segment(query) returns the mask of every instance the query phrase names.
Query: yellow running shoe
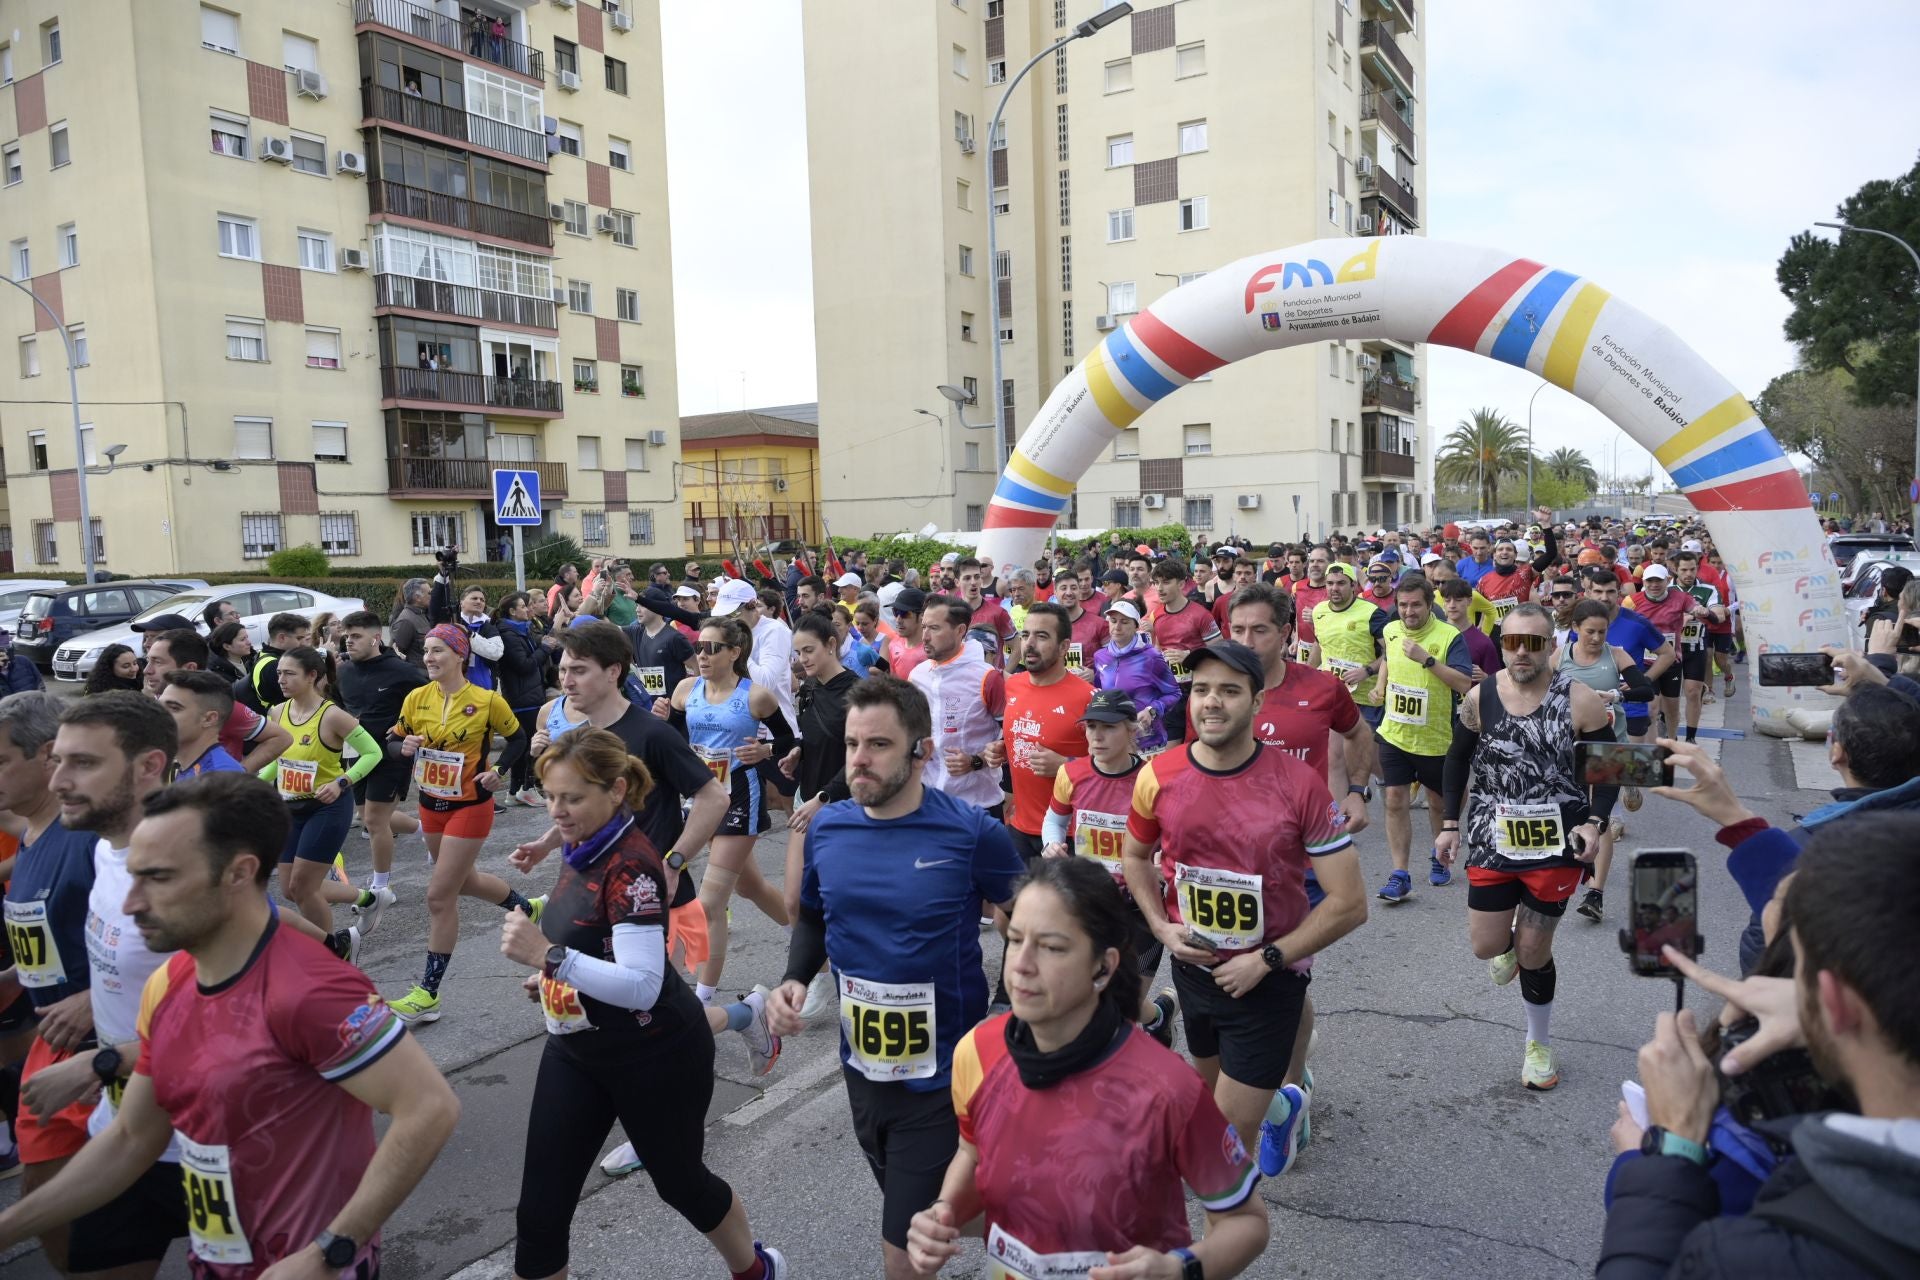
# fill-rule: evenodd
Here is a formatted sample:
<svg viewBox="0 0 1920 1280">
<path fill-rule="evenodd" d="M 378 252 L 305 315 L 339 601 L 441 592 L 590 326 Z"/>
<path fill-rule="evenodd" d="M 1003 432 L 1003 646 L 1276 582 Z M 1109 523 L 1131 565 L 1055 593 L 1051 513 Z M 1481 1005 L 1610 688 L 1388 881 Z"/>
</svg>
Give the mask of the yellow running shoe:
<svg viewBox="0 0 1920 1280">
<path fill-rule="evenodd" d="M 1535 1091 L 1547 1091 L 1555 1087 L 1559 1081 L 1552 1046 L 1538 1041 L 1528 1040 L 1526 1047 L 1523 1068 L 1523 1083 L 1527 1089 Z"/>
</svg>

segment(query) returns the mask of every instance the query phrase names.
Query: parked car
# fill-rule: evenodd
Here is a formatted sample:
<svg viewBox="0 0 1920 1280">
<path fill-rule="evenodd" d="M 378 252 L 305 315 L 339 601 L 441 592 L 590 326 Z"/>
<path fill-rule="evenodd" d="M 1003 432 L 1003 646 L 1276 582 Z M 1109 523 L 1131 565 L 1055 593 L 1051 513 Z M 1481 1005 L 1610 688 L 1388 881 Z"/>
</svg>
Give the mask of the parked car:
<svg viewBox="0 0 1920 1280">
<path fill-rule="evenodd" d="M 73 638 L 106 627 L 119 626 L 162 600 L 207 584 L 196 579 L 118 581 L 75 586 L 58 584 L 31 591 L 21 609 L 11 650 L 43 667 L 51 664 L 58 649 Z"/>
<path fill-rule="evenodd" d="M 1843 597 L 1852 632 L 1858 636 L 1863 617 L 1872 606 L 1879 593 L 1882 577 L 1887 569 L 1896 565 L 1920 576 L 1920 553 L 1906 550 L 1881 553 L 1863 553 L 1856 557 L 1843 576 Z"/>
<path fill-rule="evenodd" d="M 1837 565 L 1845 572 L 1855 559 L 1864 555 L 1883 559 L 1891 552 L 1910 552 L 1915 549 L 1913 537 L 1902 534 L 1884 534 L 1857 533 L 1831 535 L 1827 542 Z"/>
<path fill-rule="evenodd" d="M 209 602 L 229 603 L 238 611 L 257 649 L 267 642 L 266 625 L 276 613 L 291 612 L 310 618 L 327 611 L 341 616 L 365 608 L 360 598 L 341 598 L 307 588 L 271 583 L 227 584 L 213 587 L 202 583 L 195 588 L 166 596 L 117 624 L 74 637 L 56 651 L 51 665 L 56 679 L 64 681 L 85 681 L 102 651 L 111 644 L 125 644 L 139 651 L 143 640 L 132 624 L 165 614 L 178 614 L 191 619 L 203 634 L 208 630 L 201 619 Z"/>
<path fill-rule="evenodd" d="M 16 629 L 19 616 L 28 598 L 37 591 L 56 590 L 67 586 L 66 582 L 55 580 L 0 580 L 0 628 L 10 633 Z"/>
</svg>

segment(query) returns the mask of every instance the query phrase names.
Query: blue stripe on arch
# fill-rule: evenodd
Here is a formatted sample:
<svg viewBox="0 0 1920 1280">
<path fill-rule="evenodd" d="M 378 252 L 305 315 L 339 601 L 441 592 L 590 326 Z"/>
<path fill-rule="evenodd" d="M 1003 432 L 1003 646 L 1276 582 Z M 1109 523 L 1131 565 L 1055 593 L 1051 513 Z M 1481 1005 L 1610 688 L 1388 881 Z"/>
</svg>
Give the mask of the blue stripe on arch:
<svg viewBox="0 0 1920 1280">
<path fill-rule="evenodd" d="M 1108 351 L 1114 365 L 1132 386 L 1151 401 L 1157 401 L 1177 389 L 1177 385 L 1165 377 L 1127 337 L 1125 328 L 1114 331 L 1106 340 Z"/>
<path fill-rule="evenodd" d="M 1065 509 L 1071 496 L 1051 494 L 1022 484 L 1010 477 L 1003 476 L 995 490 L 995 496 L 1009 502 L 1048 511 L 1059 511 Z"/>
<path fill-rule="evenodd" d="M 1763 428 L 1703 456 L 1671 473 L 1671 477 L 1677 486 L 1685 488 L 1709 482 L 1734 472 L 1780 459 L 1784 456 L 1781 448 L 1768 431 Z"/>
<path fill-rule="evenodd" d="M 1551 270 L 1537 282 L 1510 314 L 1488 354 L 1494 359 L 1524 368 L 1533 345 L 1547 329 L 1546 321 L 1560 299 L 1577 281 L 1577 276 L 1559 270 Z"/>
</svg>

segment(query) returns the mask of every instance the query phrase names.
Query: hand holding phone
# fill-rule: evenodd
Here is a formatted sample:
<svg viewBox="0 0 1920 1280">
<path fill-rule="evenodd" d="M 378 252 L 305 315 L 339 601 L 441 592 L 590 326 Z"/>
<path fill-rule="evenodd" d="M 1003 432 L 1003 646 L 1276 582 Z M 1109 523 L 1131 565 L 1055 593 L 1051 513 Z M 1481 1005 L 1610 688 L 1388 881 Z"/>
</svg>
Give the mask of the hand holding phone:
<svg viewBox="0 0 1920 1280">
<path fill-rule="evenodd" d="M 1758 683 L 1763 686 L 1784 687 L 1816 687 L 1834 684 L 1833 659 L 1828 654 L 1820 652 L 1769 652 L 1758 655 Z"/>
<path fill-rule="evenodd" d="M 1629 925 L 1620 932 L 1621 947 L 1629 956 L 1631 971 L 1640 976 L 1675 977 L 1680 973 L 1662 955 L 1662 948 L 1670 946 L 1685 957 L 1696 957 L 1700 951 L 1697 908 L 1698 874 L 1694 854 L 1682 849 L 1650 849 L 1634 855 L 1630 871 Z"/>
<path fill-rule="evenodd" d="M 1673 767 L 1666 748 L 1657 745 L 1628 742 L 1583 742 L 1575 743 L 1576 775 L 1582 786 L 1670 787 L 1673 780 Z"/>
</svg>

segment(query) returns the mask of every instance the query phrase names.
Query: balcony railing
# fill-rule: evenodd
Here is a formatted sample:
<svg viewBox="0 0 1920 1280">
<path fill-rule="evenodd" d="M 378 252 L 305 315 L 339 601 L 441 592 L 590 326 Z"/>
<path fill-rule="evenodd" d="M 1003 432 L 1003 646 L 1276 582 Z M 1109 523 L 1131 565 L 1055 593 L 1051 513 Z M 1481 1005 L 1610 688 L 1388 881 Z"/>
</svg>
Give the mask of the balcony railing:
<svg viewBox="0 0 1920 1280">
<path fill-rule="evenodd" d="M 496 39 L 487 33 L 475 33 L 470 24 L 405 0 L 354 0 L 354 19 L 356 24 L 369 23 L 385 27 L 544 82 L 544 60 L 542 52 L 506 38 Z"/>
<path fill-rule="evenodd" d="M 551 223 L 544 217 L 376 178 L 370 185 L 369 195 L 372 212 L 390 214 L 426 221 L 453 228 L 548 247 L 553 243 Z"/>
<path fill-rule="evenodd" d="M 375 277 L 376 306 L 398 307 L 469 319 L 496 322 L 552 330 L 557 328 L 556 307 L 550 299 L 507 293 L 470 286 L 392 274 L 380 274 Z"/>
<path fill-rule="evenodd" d="M 1383 198 L 1408 221 L 1418 225 L 1418 205 L 1410 187 L 1377 166 L 1361 178 L 1361 193 L 1377 195 Z"/>
<path fill-rule="evenodd" d="M 1393 380 L 1371 375 L 1363 381 L 1362 407 L 1382 407 L 1409 414 L 1413 414 L 1415 407 L 1415 393 L 1413 388 Z"/>
<path fill-rule="evenodd" d="M 1391 136 L 1401 143 L 1410 156 L 1417 159 L 1410 104 L 1398 95 L 1389 94 L 1379 90 L 1372 90 L 1362 94 L 1361 121 L 1378 120 Z"/>
<path fill-rule="evenodd" d="M 1411 479 L 1415 474 L 1415 460 L 1410 456 L 1389 451 L 1363 450 L 1362 477 L 1381 477 Z"/>
<path fill-rule="evenodd" d="M 469 497 L 490 497 L 492 490 L 491 471 L 498 467 L 508 466 L 539 471 L 542 496 L 565 496 L 568 491 L 566 464 L 546 462 L 523 462 L 507 463 L 489 459 L 461 459 L 426 457 L 389 456 L 389 490 L 397 494 L 439 494 Z"/>
<path fill-rule="evenodd" d="M 363 85 L 363 114 L 367 118 L 396 123 L 461 142 L 467 142 L 545 166 L 548 155 L 545 135 L 384 86 Z"/>
<path fill-rule="evenodd" d="M 1369 47 L 1375 48 L 1387 64 L 1409 90 L 1415 88 L 1413 65 L 1395 41 L 1391 29 L 1377 18 L 1362 21 L 1360 32 L 1360 45 L 1363 56 Z"/>
<path fill-rule="evenodd" d="M 383 398 L 447 402 L 455 405 L 485 407 L 508 412 L 561 413 L 563 406 L 560 386 L 557 382 L 495 377 L 476 373 L 397 366 L 381 366 Z"/>
</svg>

